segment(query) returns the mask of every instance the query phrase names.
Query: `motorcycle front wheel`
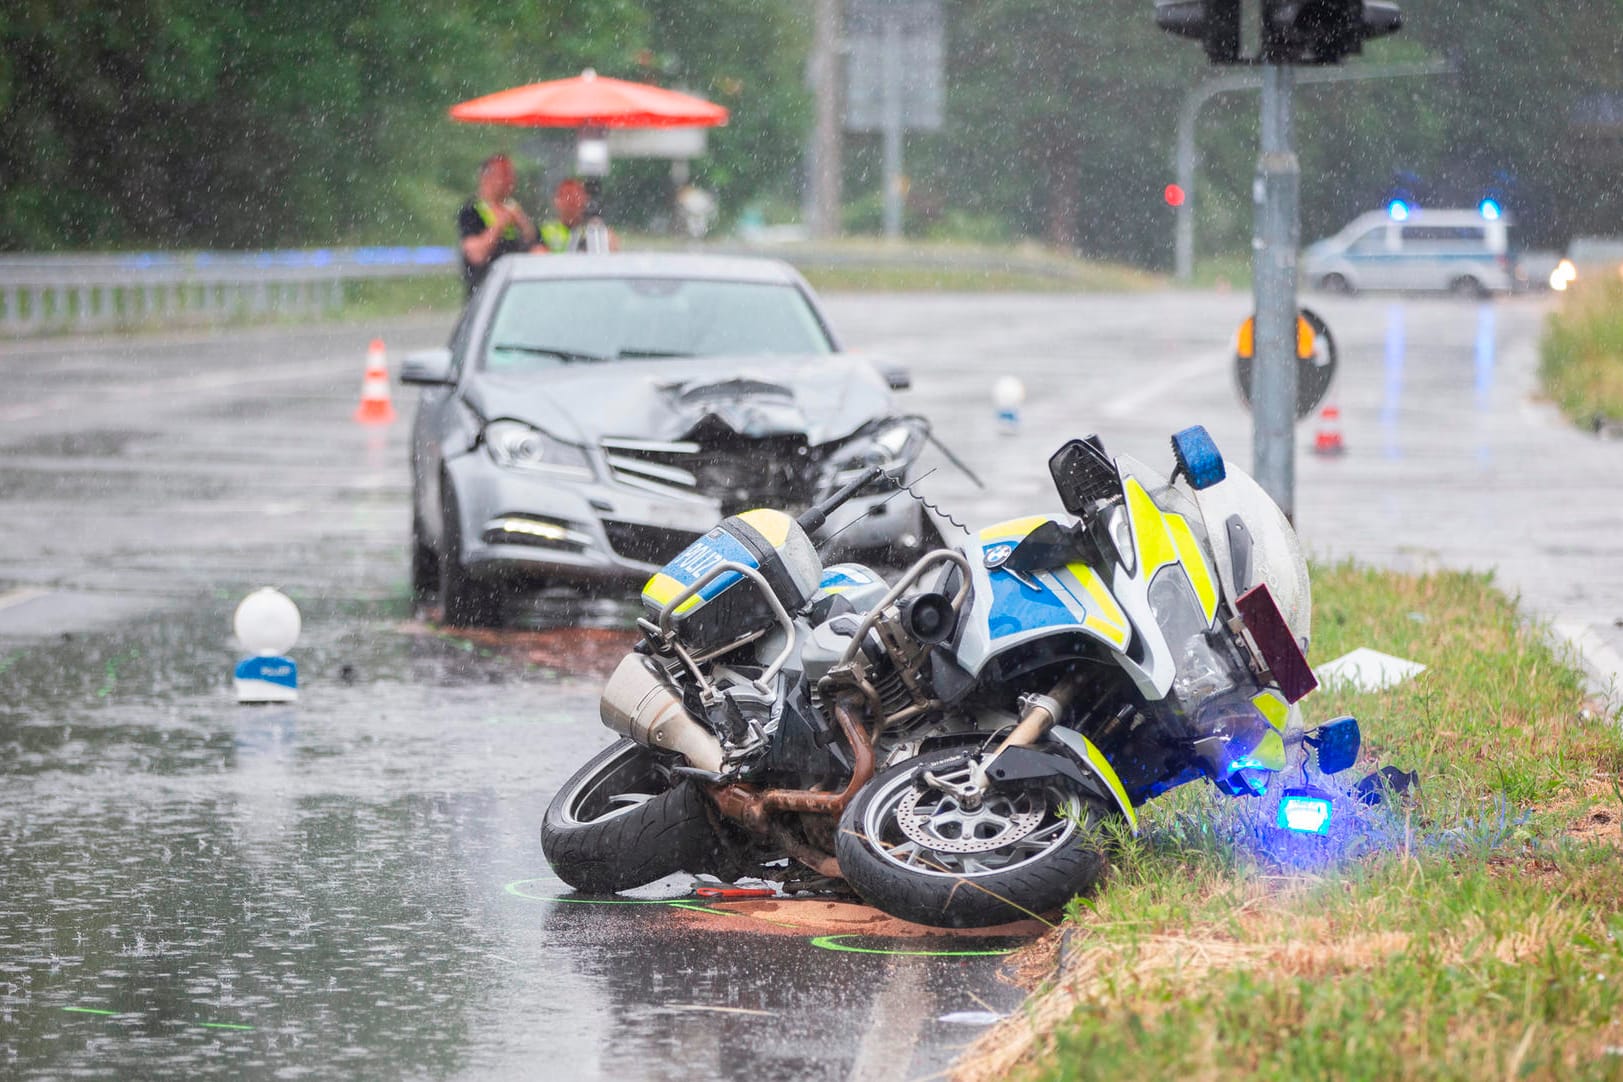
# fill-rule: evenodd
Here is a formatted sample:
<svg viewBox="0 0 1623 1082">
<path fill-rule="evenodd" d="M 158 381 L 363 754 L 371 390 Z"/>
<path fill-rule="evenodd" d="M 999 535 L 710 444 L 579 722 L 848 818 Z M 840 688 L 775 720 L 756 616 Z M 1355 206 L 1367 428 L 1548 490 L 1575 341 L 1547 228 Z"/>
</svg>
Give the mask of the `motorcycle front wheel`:
<svg viewBox="0 0 1623 1082">
<path fill-rule="evenodd" d="M 1098 828 L 1109 811 L 1056 779 L 1046 786 L 986 794 L 975 806 L 922 778 L 934 763 L 944 764 L 937 776 L 957 784 L 970 780 L 968 765 L 949 766 L 962 756 L 947 750 L 923 755 L 883 771 L 858 793 L 842 816 L 835 851 L 843 876 L 866 901 L 889 914 L 921 924 L 946 927 L 982 927 L 1014 921 L 1056 909 L 1097 883 L 1107 867 Z"/>
<path fill-rule="evenodd" d="M 587 893 L 611 893 L 635 888 L 680 871 L 697 874 L 722 870 L 726 863 L 704 794 L 690 780 L 673 784 L 645 746 L 623 739 L 592 758 L 566 782 L 547 808 L 541 831 L 543 851 L 556 874 L 571 887 Z"/>
</svg>

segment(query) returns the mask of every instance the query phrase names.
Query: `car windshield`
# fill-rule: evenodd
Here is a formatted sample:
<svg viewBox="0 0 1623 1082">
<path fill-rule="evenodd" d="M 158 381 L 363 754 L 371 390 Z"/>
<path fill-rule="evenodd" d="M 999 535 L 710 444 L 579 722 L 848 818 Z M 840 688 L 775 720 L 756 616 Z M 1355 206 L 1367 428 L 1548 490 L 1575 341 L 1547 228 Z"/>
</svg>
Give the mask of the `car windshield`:
<svg viewBox="0 0 1623 1082">
<path fill-rule="evenodd" d="M 827 335 L 803 293 L 792 285 L 709 280 L 592 278 L 513 281 L 502 294 L 482 360 L 489 371 L 524 371 L 566 364 L 616 360 L 729 355 L 790 354 L 826 354 L 833 351 Z"/>
</svg>

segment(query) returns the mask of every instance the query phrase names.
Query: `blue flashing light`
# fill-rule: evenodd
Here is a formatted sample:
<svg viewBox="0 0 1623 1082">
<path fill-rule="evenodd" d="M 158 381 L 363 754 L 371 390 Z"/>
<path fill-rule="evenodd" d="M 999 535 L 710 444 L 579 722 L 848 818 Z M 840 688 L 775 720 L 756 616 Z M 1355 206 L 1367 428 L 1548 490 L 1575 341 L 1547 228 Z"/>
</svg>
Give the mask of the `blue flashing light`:
<svg viewBox="0 0 1623 1082">
<path fill-rule="evenodd" d="M 1321 835 L 1328 834 L 1332 816 L 1332 801 L 1329 795 L 1318 790 L 1307 788 L 1287 790 L 1279 804 L 1277 821 L 1279 826 L 1294 832 Z"/>
<path fill-rule="evenodd" d="M 1406 221 L 1410 215 L 1410 207 L 1406 202 L 1400 199 L 1393 199 L 1388 205 L 1388 212 L 1390 217 L 1396 221 Z"/>
<path fill-rule="evenodd" d="M 1490 197 L 1482 200 L 1479 205 L 1480 214 L 1485 220 L 1492 221 L 1499 220 L 1502 215 L 1502 210 L 1498 202 Z"/>
</svg>

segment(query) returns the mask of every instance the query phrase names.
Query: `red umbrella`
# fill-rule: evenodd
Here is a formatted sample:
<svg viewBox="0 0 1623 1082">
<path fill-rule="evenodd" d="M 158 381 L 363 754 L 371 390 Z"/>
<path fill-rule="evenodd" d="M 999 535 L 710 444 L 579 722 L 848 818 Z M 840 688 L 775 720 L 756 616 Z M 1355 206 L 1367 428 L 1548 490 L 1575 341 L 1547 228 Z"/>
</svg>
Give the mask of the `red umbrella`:
<svg viewBox="0 0 1623 1082">
<path fill-rule="evenodd" d="M 460 103 L 450 108 L 450 116 L 458 121 L 541 127 L 618 128 L 708 127 L 727 124 L 728 110 L 697 97 L 649 85 L 600 76 L 588 68 L 580 76 L 517 87 Z"/>
</svg>

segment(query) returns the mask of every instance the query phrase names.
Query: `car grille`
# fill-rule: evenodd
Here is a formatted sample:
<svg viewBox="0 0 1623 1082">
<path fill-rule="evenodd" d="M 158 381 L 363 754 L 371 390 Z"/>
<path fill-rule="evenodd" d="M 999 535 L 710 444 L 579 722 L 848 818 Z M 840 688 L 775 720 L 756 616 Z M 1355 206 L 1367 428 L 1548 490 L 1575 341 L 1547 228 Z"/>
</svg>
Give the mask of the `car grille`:
<svg viewBox="0 0 1623 1082">
<path fill-rule="evenodd" d="M 696 441 L 654 441 L 614 438 L 604 439 L 601 444 L 616 481 L 642 490 L 665 496 L 699 495 L 718 500 L 725 515 L 760 505 L 796 512 L 811 503 L 816 490 L 817 468 L 803 435 L 754 439 L 737 437 L 708 443 Z"/>
<path fill-rule="evenodd" d="M 641 524 L 604 520 L 603 525 L 609 544 L 616 554 L 623 558 L 661 565 L 667 563 L 699 536 L 696 532 Z"/>
</svg>

